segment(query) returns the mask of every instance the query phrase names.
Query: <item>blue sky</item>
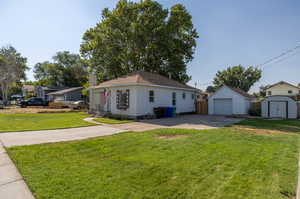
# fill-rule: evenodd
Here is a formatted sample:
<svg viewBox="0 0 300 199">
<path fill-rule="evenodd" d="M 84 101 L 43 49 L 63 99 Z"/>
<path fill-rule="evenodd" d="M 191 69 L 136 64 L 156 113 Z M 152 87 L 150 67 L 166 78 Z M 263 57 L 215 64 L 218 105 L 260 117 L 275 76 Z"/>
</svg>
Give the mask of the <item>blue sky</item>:
<svg viewBox="0 0 300 199">
<path fill-rule="evenodd" d="M 185 5 L 193 17 L 193 22 L 199 34 L 194 60 L 188 66 L 188 74 L 193 76 L 190 84 L 197 82 L 200 88 L 205 88 L 208 82 L 211 82 L 216 72 L 229 66 L 241 64 L 245 66 L 253 65 L 255 66 L 283 52 L 300 44 L 300 1 L 294 0 L 253 0 L 249 1 L 233 0 L 159 0 L 166 8 L 178 3 Z M 78 53 L 83 33 L 89 28 L 94 26 L 101 18 L 101 10 L 106 7 L 113 8 L 118 0 L 0 0 L 0 46 L 11 44 L 24 56 L 28 58 L 29 67 L 33 67 L 38 62 L 49 60 L 56 52 L 65 50 Z M 296 84 L 300 83 L 300 49 L 294 55 L 281 62 L 264 66 L 262 79 L 253 87 L 252 91 L 257 89 L 262 84 L 271 84 L 281 80 Z M 32 70 L 28 74 L 29 79 L 33 79 Z"/>
</svg>

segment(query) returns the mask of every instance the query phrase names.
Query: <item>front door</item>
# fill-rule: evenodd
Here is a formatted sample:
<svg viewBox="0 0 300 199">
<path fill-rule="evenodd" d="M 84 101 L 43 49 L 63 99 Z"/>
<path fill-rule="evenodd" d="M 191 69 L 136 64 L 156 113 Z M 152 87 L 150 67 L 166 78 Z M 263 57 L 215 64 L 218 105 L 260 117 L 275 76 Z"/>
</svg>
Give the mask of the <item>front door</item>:
<svg viewBox="0 0 300 199">
<path fill-rule="evenodd" d="M 270 104 L 270 117 L 277 118 L 286 118 L 286 114 L 287 112 L 286 107 L 286 103 L 288 102 L 281 102 L 271 101 Z"/>
</svg>

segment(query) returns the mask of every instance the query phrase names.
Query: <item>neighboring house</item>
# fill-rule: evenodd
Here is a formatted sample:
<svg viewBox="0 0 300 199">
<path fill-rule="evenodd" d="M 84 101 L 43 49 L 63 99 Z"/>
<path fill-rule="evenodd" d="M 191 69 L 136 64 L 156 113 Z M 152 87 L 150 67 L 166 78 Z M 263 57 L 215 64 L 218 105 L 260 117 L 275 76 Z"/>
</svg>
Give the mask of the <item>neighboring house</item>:
<svg viewBox="0 0 300 199">
<path fill-rule="evenodd" d="M 35 96 L 36 92 L 35 94 L 35 86 L 33 85 L 23 85 L 22 89 L 22 93 L 23 97 L 30 96 Z"/>
<path fill-rule="evenodd" d="M 248 114 L 251 102 L 255 99 L 254 98 L 253 96 L 237 88 L 233 88 L 225 85 L 219 89 L 213 94 L 208 97 L 208 111 L 210 115 L 243 115 Z"/>
<path fill-rule="evenodd" d="M 197 89 L 157 74 L 142 71 L 140 72 L 135 72 L 119 78 L 104 82 L 96 86 L 90 87 L 90 111 L 95 113 L 110 113 L 114 115 L 131 117 L 132 118 L 142 118 L 143 116 L 154 115 L 153 109 L 159 107 L 176 107 L 176 113 L 184 113 L 195 112 L 195 104 Z"/>
<path fill-rule="evenodd" d="M 282 95 L 283 96 L 293 96 L 300 95 L 300 88 L 296 86 L 286 82 L 282 81 L 279 82 L 270 86 L 266 89 L 266 96 Z"/>
<path fill-rule="evenodd" d="M 56 92 L 52 92 L 47 94 L 49 100 L 52 101 L 76 101 L 83 100 L 83 96 L 82 93 L 83 87 L 73 87 L 75 88 L 70 88 L 57 91 Z"/>
<path fill-rule="evenodd" d="M 52 92 L 54 92 L 64 89 L 60 87 L 44 86 L 37 86 L 35 90 L 36 94 L 37 99 L 38 98 L 43 98 L 41 99 L 50 101 L 49 97 L 48 99 L 48 94 Z"/>
</svg>

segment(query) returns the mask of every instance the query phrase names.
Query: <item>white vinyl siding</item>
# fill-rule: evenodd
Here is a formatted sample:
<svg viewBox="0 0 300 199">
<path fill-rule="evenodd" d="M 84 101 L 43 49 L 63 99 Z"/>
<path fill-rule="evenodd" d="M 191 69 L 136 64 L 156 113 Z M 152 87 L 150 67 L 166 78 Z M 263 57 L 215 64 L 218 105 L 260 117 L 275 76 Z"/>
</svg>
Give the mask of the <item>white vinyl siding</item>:
<svg viewBox="0 0 300 199">
<path fill-rule="evenodd" d="M 224 86 L 217 91 L 211 96 L 209 97 L 208 102 L 208 111 L 210 115 L 216 114 L 225 115 L 233 115 L 231 114 L 238 115 L 243 115 L 248 114 L 248 112 L 250 105 L 251 99 L 244 96 L 238 93 L 226 86 Z"/>
</svg>

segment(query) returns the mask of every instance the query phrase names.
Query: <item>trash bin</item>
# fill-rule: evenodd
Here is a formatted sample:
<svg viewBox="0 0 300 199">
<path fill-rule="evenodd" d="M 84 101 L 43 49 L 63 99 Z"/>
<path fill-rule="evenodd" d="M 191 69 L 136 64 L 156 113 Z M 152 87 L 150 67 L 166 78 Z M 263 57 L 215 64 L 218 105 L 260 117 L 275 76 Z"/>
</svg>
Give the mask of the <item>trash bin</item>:
<svg viewBox="0 0 300 199">
<path fill-rule="evenodd" d="M 169 112 L 168 107 L 163 107 L 164 113 L 164 117 L 169 117 Z"/>
<path fill-rule="evenodd" d="M 172 110 L 172 117 L 175 117 L 176 115 L 176 107 L 173 107 Z"/>
<path fill-rule="evenodd" d="M 167 110 L 168 113 L 167 114 L 168 117 L 172 117 L 173 113 L 173 107 L 168 107 Z"/>
<path fill-rule="evenodd" d="M 163 118 L 164 117 L 164 113 L 162 107 L 157 107 L 159 108 L 154 108 L 153 110 L 156 117 L 157 118 Z"/>
</svg>

